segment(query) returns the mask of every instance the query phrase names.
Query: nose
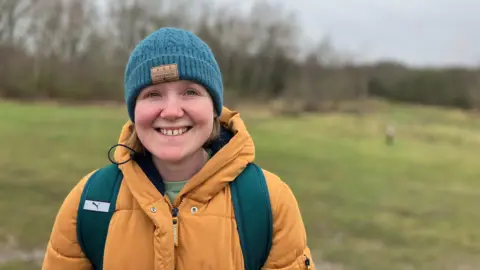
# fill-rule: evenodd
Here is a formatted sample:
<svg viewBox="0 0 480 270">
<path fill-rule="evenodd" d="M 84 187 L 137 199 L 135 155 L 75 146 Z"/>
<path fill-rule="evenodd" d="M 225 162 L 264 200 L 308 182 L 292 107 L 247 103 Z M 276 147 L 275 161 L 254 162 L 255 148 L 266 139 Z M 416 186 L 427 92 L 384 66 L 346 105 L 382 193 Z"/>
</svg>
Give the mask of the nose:
<svg viewBox="0 0 480 270">
<path fill-rule="evenodd" d="M 164 108 L 162 110 L 160 114 L 161 117 L 167 120 L 175 120 L 184 116 L 184 112 L 179 101 L 174 98 L 170 97 L 169 97 L 164 104 Z"/>
</svg>

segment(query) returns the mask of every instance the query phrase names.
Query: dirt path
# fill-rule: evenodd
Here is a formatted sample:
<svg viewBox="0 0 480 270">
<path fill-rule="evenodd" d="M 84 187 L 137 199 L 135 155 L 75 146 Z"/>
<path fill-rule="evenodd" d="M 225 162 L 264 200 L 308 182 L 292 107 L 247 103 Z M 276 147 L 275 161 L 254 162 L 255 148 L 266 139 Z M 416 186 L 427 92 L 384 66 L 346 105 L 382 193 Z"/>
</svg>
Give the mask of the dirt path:
<svg viewBox="0 0 480 270">
<path fill-rule="evenodd" d="M 37 250 L 28 251 L 9 249 L 4 248 L 0 248 L 0 265 L 5 264 L 9 262 L 16 261 L 30 261 L 40 265 L 43 260 L 44 254 L 44 250 L 36 249 Z"/>
<path fill-rule="evenodd" d="M 13 236 L 7 236 L 7 242 L 0 246 L 0 265 L 5 264 L 9 262 L 16 261 L 28 261 L 33 262 L 40 265 L 43 260 L 44 254 L 44 250 L 42 249 L 24 250 L 19 247 L 16 240 Z"/>
</svg>

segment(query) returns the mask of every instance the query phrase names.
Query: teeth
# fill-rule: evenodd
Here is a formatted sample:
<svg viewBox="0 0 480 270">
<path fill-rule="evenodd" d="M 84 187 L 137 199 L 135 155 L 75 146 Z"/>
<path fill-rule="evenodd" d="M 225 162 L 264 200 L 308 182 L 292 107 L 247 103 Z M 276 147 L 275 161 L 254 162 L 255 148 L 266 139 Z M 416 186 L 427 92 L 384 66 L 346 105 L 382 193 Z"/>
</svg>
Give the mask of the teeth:
<svg viewBox="0 0 480 270">
<path fill-rule="evenodd" d="M 187 130 L 187 128 L 181 128 L 179 129 L 173 129 L 175 130 L 169 129 L 160 129 L 160 132 L 164 135 L 171 136 L 175 136 L 180 135 L 186 132 Z"/>
</svg>

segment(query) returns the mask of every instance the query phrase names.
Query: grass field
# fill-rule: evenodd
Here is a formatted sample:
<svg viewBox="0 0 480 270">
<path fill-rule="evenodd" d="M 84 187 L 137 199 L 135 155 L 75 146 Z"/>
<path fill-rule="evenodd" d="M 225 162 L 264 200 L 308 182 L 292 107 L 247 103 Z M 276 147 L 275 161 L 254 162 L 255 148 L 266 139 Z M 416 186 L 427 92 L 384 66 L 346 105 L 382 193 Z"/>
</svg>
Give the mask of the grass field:
<svg viewBox="0 0 480 270">
<path fill-rule="evenodd" d="M 320 269 L 396 270 L 410 269 L 441 270 L 480 269 L 480 166 L 480 118 L 457 111 L 395 105 L 373 102 L 371 114 L 360 116 L 352 114 L 328 114 L 320 116 L 310 115 L 295 119 L 273 118 L 263 114 L 241 112 L 256 143 L 258 163 L 281 176 L 293 189 L 299 201 L 309 235 L 308 240 Z M 0 140 L 1 144 L 0 170 L 0 269 L 39 269 L 27 260 L 32 252 L 41 253 L 46 244 L 54 217 L 62 200 L 73 185 L 84 175 L 95 168 L 108 163 L 107 152 L 110 146 L 115 144 L 126 114 L 123 108 L 109 107 L 64 107 L 49 105 L 32 105 L 1 102 Z M 395 123 L 398 138 L 393 146 L 387 147 L 384 142 L 384 130 L 387 123 Z"/>
</svg>

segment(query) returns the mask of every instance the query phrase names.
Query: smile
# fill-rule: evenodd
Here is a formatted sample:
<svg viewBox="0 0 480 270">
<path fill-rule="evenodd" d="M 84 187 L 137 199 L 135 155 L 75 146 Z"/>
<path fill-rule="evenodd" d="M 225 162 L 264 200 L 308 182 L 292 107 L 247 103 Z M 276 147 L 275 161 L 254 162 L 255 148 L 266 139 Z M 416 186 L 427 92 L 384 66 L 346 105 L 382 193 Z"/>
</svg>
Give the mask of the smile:
<svg viewBox="0 0 480 270">
<path fill-rule="evenodd" d="M 190 130 L 192 128 L 190 127 L 184 127 L 180 128 L 155 128 L 155 130 L 163 135 L 168 136 L 178 136 L 184 134 Z"/>
</svg>

